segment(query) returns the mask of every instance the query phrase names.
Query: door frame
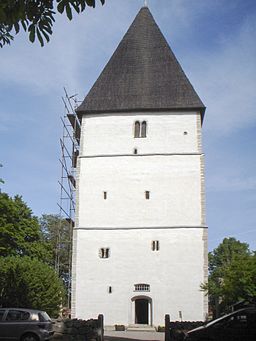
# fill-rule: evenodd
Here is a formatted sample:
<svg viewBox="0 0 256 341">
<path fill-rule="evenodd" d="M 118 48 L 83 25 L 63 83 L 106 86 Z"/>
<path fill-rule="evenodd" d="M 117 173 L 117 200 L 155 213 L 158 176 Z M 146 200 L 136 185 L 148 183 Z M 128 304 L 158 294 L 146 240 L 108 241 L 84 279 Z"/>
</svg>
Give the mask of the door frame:
<svg viewBox="0 0 256 341">
<path fill-rule="evenodd" d="M 135 301 L 139 299 L 144 299 L 148 301 L 148 325 L 151 326 L 152 326 L 153 322 L 153 311 L 152 306 L 153 308 L 152 302 L 152 298 L 148 296 L 144 295 L 140 295 L 132 297 L 131 301 L 132 305 L 132 324 L 136 324 L 136 318 L 135 311 L 136 307 L 135 305 Z"/>
</svg>

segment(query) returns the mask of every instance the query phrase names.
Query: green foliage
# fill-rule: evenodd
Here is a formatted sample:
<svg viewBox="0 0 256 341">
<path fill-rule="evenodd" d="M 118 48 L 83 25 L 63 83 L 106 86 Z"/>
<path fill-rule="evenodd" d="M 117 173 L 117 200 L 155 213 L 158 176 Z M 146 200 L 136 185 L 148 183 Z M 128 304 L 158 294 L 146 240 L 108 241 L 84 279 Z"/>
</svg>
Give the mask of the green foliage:
<svg viewBox="0 0 256 341">
<path fill-rule="evenodd" d="M 36 259 L 32 259 L 26 256 L 22 257 L 17 256 L 15 257 L 0 257 L 0 306 L 32 308 L 46 311 L 50 316 L 54 317 L 58 316 L 61 304 L 64 304 L 63 299 L 65 291 L 62 282 L 58 277 L 52 268 Z"/>
<path fill-rule="evenodd" d="M 224 239 L 220 245 L 215 249 L 211 252 L 209 254 L 209 269 L 210 273 L 216 271 L 220 271 L 224 269 L 229 266 L 233 259 L 237 257 L 250 254 L 249 245 L 246 243 L 242 243 L 234 238 L 224 238 Z"/>
<path fill-rule="evenodd" d="M 2 183 L 3 185 L 4 182 L 2 178 L 0 178 L 0 185 Z M 0 168 L 3 167 L 1 163 L 0 165 Z"/>
<path fill-rule="evenodd" d="M 62 14 L 64 11 L 69 20 L 72 20 L 73 16 L 73 11 L 80 13 L 85 10 L 86 6 L 95 7 L 96 3 L 96 0 L 1 0 L 0 5 L 0 48 L 7 44 L 10 44 L 14 37 L 12 33 L 18 34 L 21 28 L 22 28 L 29 33 L 29 39 L 32 43 L 37 38 L 41 45 L 44 46 L 45 39 L 48 43 L 49 42 L 56 13 L 54 9 L 57 4 L 57 11 Z M 106 0 L 100 0 L 103 6 Z"/>
<path fill-rule="evenodd" d="M 252 298 L 256 298 L 256 253 L 251 255 L 244 255 L 243 257 L 239 257 L 235 258 L 227 269 L 224 279 L 223 286 L 223 292 L 225 299 L 228 303 L 231 303 L 241 299 L 249 300 Z"/>
<path fill-rule="evenodd" d="M 41 234 L 38 221 L 36 217 L 32 216 L 32 211 L 24 202 L 20 196 L 16 196 L 13 198 L 9 197 L 7 193 L 0 193 L 0 256 L 4 257 L 12 255 L 37 257 L 38 258 L 45 261 L 49 258 L 49 252 L 47 249 L 47 244 L 42 241 Z"/>
<path fill-rule="evenodd" d="M 56 268 L 58 264 L 58 271 L 60 276 L 63 280 L 67 287 L 70 279 L 69 276 L 69 258 L 71 251 L 71 233 L 72 233 L 70 225 L 65 219 L 63 219 L 58 215 L 48 215 L 44 214 L 40 219 L 40 227 L 43 239 L 45 243 L 47 243 L 50 252 L 50 256 L 49 263 Z"/>
<path fill-rule="evenodd" d="M 222 312 L 226 312 L 231 304 L 235 303 L 240 300 L 249 298 L 255 296 L 256 292 L 256 269 L 255 256 L 249 249 L 248 244 L 242 243 L 234 238 L 225 238 L 221 244 L 209 254 L 209 276 L 208 283 L 204 283 L 201 287 L 204 291 L 208 293 L 210 305 L 213 310 L 214 317 L 218 317 Z"/>
</svg>

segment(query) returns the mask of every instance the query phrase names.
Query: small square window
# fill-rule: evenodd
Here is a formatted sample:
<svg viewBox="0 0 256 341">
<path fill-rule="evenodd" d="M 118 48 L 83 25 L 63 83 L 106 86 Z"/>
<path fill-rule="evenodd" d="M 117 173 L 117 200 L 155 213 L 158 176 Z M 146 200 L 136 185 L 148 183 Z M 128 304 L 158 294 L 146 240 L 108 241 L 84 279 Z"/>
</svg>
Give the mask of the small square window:
<svg viewBox="0 0 256 341">
<path fill-rule="evenodd" d="M 102 258 L 109 258 L 110 256 L 110 248 L 100 248 L 99 251 L 99 257 Z"/>
</svg>

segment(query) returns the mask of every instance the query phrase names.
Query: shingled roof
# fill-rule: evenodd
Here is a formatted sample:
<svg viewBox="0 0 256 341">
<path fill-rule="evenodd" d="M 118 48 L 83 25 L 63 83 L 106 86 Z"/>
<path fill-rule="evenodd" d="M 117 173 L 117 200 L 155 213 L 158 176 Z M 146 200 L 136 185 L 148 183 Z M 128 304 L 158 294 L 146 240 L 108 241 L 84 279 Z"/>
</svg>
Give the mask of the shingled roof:
<svg viewBox="0 0 256 341">
<path fill-rule="evenodd" d="M 147 7 L 143 7 L 138 14 L 106 66 L 82 103 L 77 109 L 77 113 L 80 117 L 84 114 L 95 113 L 118 112 L 157 111 L 176 110 L 196 110 L 200 111 L 203 117 L 205 107 L 189 81 Z"/>
</svg>

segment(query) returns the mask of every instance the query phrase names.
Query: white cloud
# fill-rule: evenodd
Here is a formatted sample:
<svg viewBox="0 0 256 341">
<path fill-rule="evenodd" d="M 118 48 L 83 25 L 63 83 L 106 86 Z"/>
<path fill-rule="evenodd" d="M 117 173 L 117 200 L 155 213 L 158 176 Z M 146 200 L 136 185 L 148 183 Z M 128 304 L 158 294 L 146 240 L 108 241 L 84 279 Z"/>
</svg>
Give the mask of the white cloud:
<svg viewBox="0 0 256 341">
<path fill-rule="evenodd" d="M 50 43 L 41 48 L 37 42 L 33 44 L 29 43 L 27 34 L 22 33 L 17 36 L 11 46 L 4 47 L 1 51 L 0 75 L 2 82 L 9 83 L 19 86 L 30 88 L 32 93 L 52 93 L 56 94 L 62 86 L 66 86 L 75 91 L 82 91 L 82 87 L 79 81 L 83 80 L 83 88 L 86 83 L 92 84 L 95 79 L 91 79 L 92 75 L 95 77 L 95 71 L 104 66 L 107 54 L 111 55 L 113 51 L 113 44 L 116 46 L 120 39 L 119 33 L 124 21 L 130 21 L 126 11 L 117 5 L 117 11 L 113 11 L 113 7 L 105 5 L 104 7 L 99 6 L 95 9 L 88 8 L 85 12 L 79 15 L 75 15 L 71 22 L 63 15 L 57 15 L 53 34 Z M 125 5 L 124 7 L 131 12 L 130 16 L 133 16 L 129 6 Z M 83 76 L 80 73 L 86 71 Z M 116 20 L 118 11 L 118 20 Z"/>
</svg>

